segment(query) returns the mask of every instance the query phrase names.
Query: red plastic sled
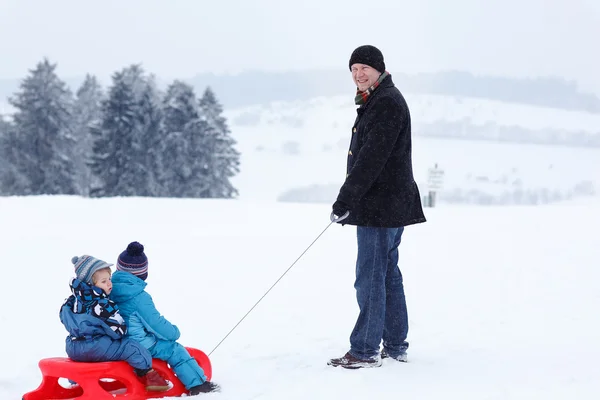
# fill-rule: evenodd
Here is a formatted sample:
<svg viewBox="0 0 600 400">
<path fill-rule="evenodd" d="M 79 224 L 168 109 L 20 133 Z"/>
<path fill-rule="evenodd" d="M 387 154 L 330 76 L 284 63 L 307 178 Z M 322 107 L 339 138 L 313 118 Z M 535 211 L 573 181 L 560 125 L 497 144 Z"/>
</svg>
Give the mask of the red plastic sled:
<svg viewBox="0 0 600 400">
<path fill-rule="evenodd" d="M 138 400 L 167 397 L 176 397 L 188 392 L 164 360 L 153 359 L 152 367 L 165 379 L 171 382 L 172 386 L 167 392 L 148 392 L 136 376 L 131 366 L 124 361 L 117 361 L 90 363 L 76 362 L 64 357 L 43 359 L 38 363 L 43 377 L 41 385 L 35 390 L 24 395 L 22 400 L 113 400 L 117 399 Z M 188 352 L 195 358 L 209 381 L 212 377 L 212 368 L 210 360 L 206 354 L 200 350 L 187 347 Z M 65 388 L 58 383 L 59 378 L 66 378 L 79 383 L 71 388 Z"/>
</svg>

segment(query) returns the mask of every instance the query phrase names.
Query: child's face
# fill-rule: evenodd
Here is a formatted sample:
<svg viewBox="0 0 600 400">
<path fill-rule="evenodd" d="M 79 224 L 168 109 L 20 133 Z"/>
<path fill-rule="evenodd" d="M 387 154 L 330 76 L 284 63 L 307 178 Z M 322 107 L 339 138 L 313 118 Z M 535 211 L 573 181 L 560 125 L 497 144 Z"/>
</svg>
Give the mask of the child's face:
<svg viewBox="0 0 600 400">
<path fill-rule="evenodd" d="M 93 276 L 92 280 L 94 285 L 104 290 L 107 295 L 112 291 L 111 273 L 109 269 L 101 269 L 103 270 L 96 271 Z"/>
</svg>

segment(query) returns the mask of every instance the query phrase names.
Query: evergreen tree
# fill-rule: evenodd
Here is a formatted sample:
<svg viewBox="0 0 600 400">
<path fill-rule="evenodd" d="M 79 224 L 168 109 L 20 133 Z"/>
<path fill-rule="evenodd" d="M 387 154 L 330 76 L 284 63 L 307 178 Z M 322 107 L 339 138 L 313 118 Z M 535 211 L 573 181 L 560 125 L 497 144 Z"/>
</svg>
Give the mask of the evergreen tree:
<svg viewBox="0 0 600 400">
<path fill-rule="evenodd" d="M 90 196 L 96 197 L 119 196 L 129 196 L 136 195 L 136 188 L 130 185 L 130 179 L 123 179 L 127 169 L 131 166 L 131 161 L 132 140 L 135 134 L 136 123 L 135 116 L 136 104 L 132 87 L 125 75 L 125 71 L 120 71 L 112 75 L 112 85 L 109 90 L 108 97 L 102 104 L 102 120 L 100 125 L 92 128 L 92 134 L 94 138 L 92 159 L 90 163 L 91 170 L 95 178 L 94 183 L 90 191 Z"/>
<path fill-rule="evenodd" d="M 202 116 L 207 124 L 204 134 L 203 147 L 205 151 L 205 156 L 208 167 L 206 172 L 209 183 L 207 194 L 202 197 L 219 198 L 226 198 L 235 197 L 238 193 L 231 183 L 229 179 L 239 172 L 239 162 L 240 154 L 235 148 L 236 141 L 232 138 L 225 118 L 222 115 L 223 109 L 209 86 L 205 91 L 199 103 Z"/>
<path fill-rule="evenodd" d="M 230 132 L 226 120 L 222 115 L 223 109 L 216 97 L 213 91 L 210 87 L 207 87 L 204 92 L 202 97 L 199 101 L 200 109 L 207 122 L 217 130 L 224 132 L 229 136 Z"/>
<path fill-rule="evenodd" d="M 184 136 L 188 142 L 186 157 L 191 176 L 190 177 L 185 191 L 186 197 L 207 198 L 227 197 L 219 195 L 218 191 L 221 187 L 221 182 L 217 182 L 215 177 L 219 173 L 214 169 L 217 162 L 216 149 L 217 145 L 216 130 L 211 126 L 207 122 L 204 118 L 197 118 L 186 125 L 184 129 Z"/>
<path fill-rule="evenodd" d="M 12 130 L 11 124 L 5 120 L 1 113 L 0 115 L 0 174 L 5 168 L 8 163 L 6 156 L 6 151 L 5 144 L 10 131 Z"/>
<path fill-rule="evenodd" d="M 182 132 L 186 124 L 199 117 L 199 111 L 195 93 L 193 87 L 181 81 L 174 81 L 168 88 L 163 102 L 164 118 L 164 125 L 167 133 L 174 132 Z"/>
<path fill-rule="evenodd" d="M 192 87 L 180 81 L 175 81 L 168 88 L 163 103 L 164 123 L 163 172 L 161 177 L 164 197 L 198 197 L 192 195 L 196 188 L 190 183 L 194 176 L 194 161 L 193 156 L 194 152 L 189 148 L 192 144 L 191 136 L 203 134 L 191 128 L 185 129 L 188 125 L 199 118 L 197 99 Z"/>
<path fill-rule="evenodd" d="M 0 196 L 24 194 L 28 186 L 28 181 L 16 168 L 18 157 L 18 150 L 22 146 L 19 142 L 13 125 L 0 116 Z"/>
<path fill-rule="evenodd" d="M 72 94 L 55 73 L 56 66 L 45 59 L 36 66 L 20 85 L 20 91 L 9 101 L 16 110 L 13 116 L 17 139 L 20 144 L 15 167 L 27 182 L 21 194 L 74 194 L 78 191 L 75 179 L 75 170 L 72 154 L 74 147 L 74 139 L 71 133 Z"/>
<path fill-rule="evenodd" d="M 115 195 L 126 196 L 150 196 L 148 185 L 151 174 L 146 164 L 147 160 L 147 148 L 144 139 L 145 133 L 145 127 L 143 124 L 146 118 L 142 117 L 140 108 L 144 94 L 147 90 L 148 82 L 140 65 L 132 65 L 122 70 L 122 80 L 131 90 L 133 105 L 132 109 L 133 125 L 131 131 L 127 133 L 126 146 L 122 151 L 123 161 L 121 164 L 120 173 L 119 190 Z"/>
<path fill-rule="evenodd" d="M 91 172 L 89 166 L 92 157 L 93 147 L 92 127 L 97 126 L 101 123 L 102 115 L 102 107 L 103 93 L 100 85 L 94 76 L 87 75 L 81 87 L 77 90 L 73 115 L 73 135 L 77 141 L 74 161 L 77 171 L 79 191 L 82 195 L 88 196 L 91 185 Z"/>
<path fill-rule="evenodd" d="M 123 69 L 123 80 L 130 86 L 134 96 L 136 102 L 139 102 L 145 90 L 146 90 L 149 79 L 147 78 L 144 70 L 140 64 L 133 64 L 128 67 Z M 154 80 L 152 78 L 149 80 Z"/>
<path fill-rule="evenodd" d="M 138 157 L 139 161 L 138 165 L 144 169 L 136 174 L 144 177 L 144 181 L 140 182 L 141 186 L 138 195 L 149 196 L 159 196 L 163 193 L 162 182 L 163 156 L 162 152 L 163 148 L 163 114 L 161 106 L 161 100 L 159 92 L 156 87 L 155 79 L 151 76 L 145 81 L 142 89 L 139 95 L 136 111 L 136 134 L 134 138 L 135 147 L 139 152 Z"/>
<path fill-rule="evenodd" d="M 161 152 L 162 116 L 159 92 L 156 88 L 154 76 L 146 77 L 140 65 L 132 65 L 115 74 L 109 96 L 103 107 L 103 116 L 101 125 L 95 131 L 94 158 L 92 165 L 93 174 L 100 179 L 93 192 L 93 196 L 156 196 L 161 194 L 160 178 L 161 174 Z"/>
</svg>

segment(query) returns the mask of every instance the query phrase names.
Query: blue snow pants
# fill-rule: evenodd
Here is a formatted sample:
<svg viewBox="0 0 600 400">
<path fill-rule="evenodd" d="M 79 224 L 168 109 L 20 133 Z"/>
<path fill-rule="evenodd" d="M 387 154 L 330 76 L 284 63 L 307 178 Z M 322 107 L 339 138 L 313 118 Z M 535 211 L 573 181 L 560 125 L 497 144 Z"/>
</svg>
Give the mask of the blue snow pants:
<svg viewBox="0 0 600 400">
<path fill-rule="evenodd" d="M 125 361 L 134 368 L 142 370 L 150 369 L 152 364 L 152 357 L 148 350 L 138 342 L 132 339 L 126 338 L 115 340 L 107 336 L 102 336 L 97 338 L 86 340 L 73 340 L 68 336 L 66 340 L 66 350 L 67 354 L 72 360 L 82 362 Z"/>
<path fill-rule="evenodd" d="M 196 361 L 181 344 L 173 341 L 158 340 L 153 346 L 148 349 L 153 357 L 166 361 L 171 367 L 179 379 L 188 390 L 193 387 L 200 385 L 207 380 L 203 370 Z"/>
</svg>

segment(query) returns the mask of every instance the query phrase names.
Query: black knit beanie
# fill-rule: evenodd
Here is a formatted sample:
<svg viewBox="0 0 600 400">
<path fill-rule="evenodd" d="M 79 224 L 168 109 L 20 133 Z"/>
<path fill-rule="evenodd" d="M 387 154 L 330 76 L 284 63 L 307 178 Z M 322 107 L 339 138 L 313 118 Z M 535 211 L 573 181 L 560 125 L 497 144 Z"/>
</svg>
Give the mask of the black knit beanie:
<svg viewBox="0 0 600 400">
<path fill-rule="evenodd" d="M 368 65 L 372 67 L 381 73 L 385 72 L 386 69 L 384 60 L 383 55 L 380 50 L 373 46 L 369 45 L 364 45 L 355 49 L 351 55 L 349 62 L 350 71 L 353 64 L 358 63 Z"/>
</svg>

